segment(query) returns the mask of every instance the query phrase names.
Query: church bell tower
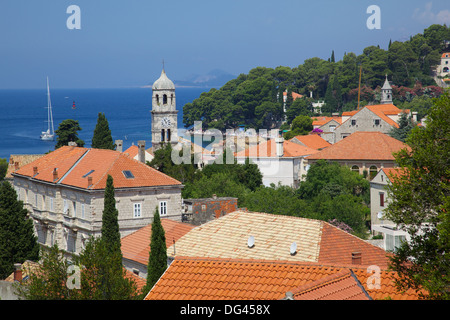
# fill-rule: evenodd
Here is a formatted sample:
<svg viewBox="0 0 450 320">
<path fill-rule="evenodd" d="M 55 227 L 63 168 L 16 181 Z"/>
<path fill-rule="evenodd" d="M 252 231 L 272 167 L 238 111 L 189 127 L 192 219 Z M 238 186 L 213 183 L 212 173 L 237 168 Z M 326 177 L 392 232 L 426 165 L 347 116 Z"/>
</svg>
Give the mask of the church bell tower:
<svg viewBox="0 0 450 320">
<path fill-rule="evenodd" d="M 152 118 L 152 146 L 153 152 L 163 147 L 164 144 L 171 143 L 173 148 L 178 143 L 177 124 L 177 116 L 175 90 L 175 85 L 167 76 L 163 67 L 161 75 L 154 83 L 152 87 L 152 108 L 151 112 Z"/>
</svg>

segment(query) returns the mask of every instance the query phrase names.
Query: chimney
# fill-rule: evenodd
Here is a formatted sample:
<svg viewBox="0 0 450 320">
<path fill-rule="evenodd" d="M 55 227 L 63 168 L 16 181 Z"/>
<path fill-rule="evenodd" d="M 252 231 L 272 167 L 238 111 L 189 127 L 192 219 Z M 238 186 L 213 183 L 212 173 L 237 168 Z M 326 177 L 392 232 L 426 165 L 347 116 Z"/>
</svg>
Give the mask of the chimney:
<svg viewBox="0 0 450 320">
<path fill-rule="evenodd" d="M 417 122 L 417 118 L 418 112 L 412 112 L 412 119 L 415 121 L 413 122 Z"/>
<path fill-rule="evenodd" d="M 14 271 L 14 282 L 22 282 L 22 264 L 18 263 L 15 263 L 14 266 L 15 270 Z"/>
<path fill-rule="evenodd" d="M 116 147 L 116 151 L 121 152 L 123 152 L 123 140 L 117 140 L 115 141 Z"/>
<path fill-rule="evenodd" d="M 92 177 L 90 176 L 88 176 L 88 189 L 92 184 Z"/>
<path fill-rule="evenodd" d="M 138 143 L 138 160 L 143 163 L 145 163 L 145 141 L 143 140 L 139 140 Z"/>
<path fill-rule="evenodd" d="M 362 261 L 361 252 L 352 252 L 352 264 L 357 265 L 361 265 Z"/>
<path fill-rule="evenodd" d="M 282 157 L 284 153 L 283 146 L 284 139 L 281 137 L 279 137 L 275 139 L 276 145 L 276 156 L 278 157 Z"/>
<path fill-rule="evenodd" d="M 36 176 L 38 173 L 38 167 L 34 166 L 33 169 L 33 176 Z"/>
<path fill-rule="evenodd" d="M 53 173 L 53 181 L 59 180 L 58 179 L 58 175 L 57 168 L 54 168 Z"/>
<path fill-rule="evenodd" d="M 70 146 L 77 147 L 77 143 L 72 141 L 71 140 L 68 144 L 68 146 Z"/>
<path fill-rule="evenodd" d="M 16 170 L 20 169 L 19 168 L 19 162 L 15 161 L 17 162 L 14 162 L 15 171 Z"/>
<path fill-rule="evenodd" d="M 215 194 L 213 194 L 212 197 L 213 199 L 217 199 L 217 195 Z"/>
</svg>

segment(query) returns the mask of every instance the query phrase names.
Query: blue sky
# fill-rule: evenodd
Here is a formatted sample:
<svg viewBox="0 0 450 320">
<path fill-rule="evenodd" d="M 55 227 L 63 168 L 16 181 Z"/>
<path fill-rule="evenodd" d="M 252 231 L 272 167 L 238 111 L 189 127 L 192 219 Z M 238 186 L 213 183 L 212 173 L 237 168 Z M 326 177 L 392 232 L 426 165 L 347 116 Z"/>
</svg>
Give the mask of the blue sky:
<svg viewBox="0 0 450 320">
<path fill-rule="evenodd" d="M 51 80 L 52 88 L 101 88 L 132 87 L 152 84 L 159 76 L 164 58 L 167 75 L 174 80 L 182 80 L 193 74 L 205 74 L 214 69 L 220 69 L 236 75 L 244 73 L 257 66 L 276 67 L 280 65 L 294 67 L 313 57 L 328 59 L 333 49 L 337 60 L 341 59 L 345 51 L 361 54 L 363 49 L 370 45 L 379 45 L 386 50 L 389 40 L 406 41 L 410 36 L 419 33 L 433 23 L 450 25 L 450 3 L 446 0 L 391 0 L 317 0 L 313 1 L 295 0 L 189 0 L 156 1 L 152 0 L 44 0 L 40 1 L 24 0 L 1 0 L 0 5 L 0 89 L 21 88 L 43 88 L 47 74 Z M 366 11 L 370 5 L 378 5 L 381 11 L 381 29 L 369 30 L 365 24 L 370 15 Z M 76 5 L 80 7 L 81 29 L 68 30 L 66 20 L 72 15 L 65 12 L 70 5 Z"/>
</svg>

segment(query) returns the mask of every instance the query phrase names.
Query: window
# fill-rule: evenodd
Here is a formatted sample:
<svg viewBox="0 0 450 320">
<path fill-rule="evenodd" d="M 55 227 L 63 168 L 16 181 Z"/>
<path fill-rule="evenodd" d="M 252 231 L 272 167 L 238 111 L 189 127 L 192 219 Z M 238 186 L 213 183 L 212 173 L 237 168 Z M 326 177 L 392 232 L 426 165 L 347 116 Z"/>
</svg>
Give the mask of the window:
<svg viewBox="0 0 450 320">
<path fill-rule="evenodd" d="M 329 127 L 329 131 L 332 132 L 334 132 L 336 127 L 336 125 L 330 125 Z"/>
<path fill-rule="evenodd" d="M 356 165 L 355 165 L 351 167 L 351 170 L 355 172 L 358 172 L 359 174 L 359 167 Z"/>
<path fill-rule="evenodd" d="M 369 171 L 370 175 L 370 179 L 373 179 L 377 173 L 378 170 L 376 166 L 370 166 Z"/>
<path fill-rule="evenodd" d="M 134 177 L 133 173 L 132 172 L 128 170 L 123 170 L 125 171 L 122 171 L 124 175 L 127 179 L 133 179 Z"/>
<path fill-rule="evenodd" d="M 202 211 L 206 211 L 206 206 L 204 203 L 201 207 Z"/>
<path fill-rule="evenodd" d="M 351 120 L 351 124 L 352 126 L 356 125 L 356 120 Z"/>
<path fill-rule="evenodd" d="M 160 216 L 168 215 L 167 214 L 167 201 L 160 201 L 159 206 L 159 212 Z"/>
<path fill-rule="evenodd" d="M 39 195 L 35 194 L 35 207 L 38 208 L 38 196 Z"/>
<path fill-rule="evenodd" d="M 374 124 L 375 126 L 379 126 L 380 124 L 380 119 L 374 119 Z"/>
<path fill-rule="evenodd" d="M 85 218 L 85 205 L 83 202 L 81 205 L 81 218 Z"/>
<path fill-rule="evenodd" d="M 84 178 L 88 176 L 96 170 L 90 170 L 90 171 L 86 173 L 86 174 L 82 176 Z"/>
<path fill-rule="evenodd" d="M 171 141 L 171 130 L 169 129 L 167 129 L 167 141 Z"/>
<path fill-rule="evenodd" d="M 64 199 L 63 203 L 64 207 L 63 212 L 64 214 L 68 214 L 69 209 L 68 206 L 68 201 Z"/>
<path fill-rule="evenodd" d="M 49 197 L 50 204 L 49 206 L 50 212 L 53 212 L 54 210 L 54 199 L 53 197 Z"/>
<path fill-rule="evenodd" d="M 133 217 L 136 218 L 141 217 L 141 203 L 134 203 L 133 206 Z"/>
<path fill-rule="evenodd" d="M 155 97 L 156 97 L 156 102 L 159 106 L 160 101 L 159 103 L 159 96 L 157 93 Z"/>
<path fill-rule="evenodd" d="M 167 96 L 165 93 L 163 96 L 163 104 L 166 105 L 167 103 Z"/>
<path fill-rule="evenodd" d="M 383 207 L 384 207 L 385 202 L 384 199 L 384 193 L 382 192 L 379 193 L 380 201 L 380 206 Z"/>
<path fill-rule="evenodd" d="M 161 129 L 161 141 L 164 142 L 165 140 L 165 129 Z"/>
<path fill-rule="evenodd" d="M 76 208 L 77 210 L 76 202 L 74 201 L 72 202 L 73 206 L 73 217 L 76 217 L 77 212 Z"/>
</svg>

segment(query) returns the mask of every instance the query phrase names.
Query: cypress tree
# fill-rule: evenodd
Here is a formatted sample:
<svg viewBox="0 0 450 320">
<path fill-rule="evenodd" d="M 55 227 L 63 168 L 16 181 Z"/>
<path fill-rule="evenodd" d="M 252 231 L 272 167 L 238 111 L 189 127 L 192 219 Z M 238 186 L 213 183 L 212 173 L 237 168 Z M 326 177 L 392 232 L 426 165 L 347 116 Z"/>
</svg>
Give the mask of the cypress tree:
<svg viewBox="0 0 450 320">
<path fill-rule="evenodd" d="M 148 271 L 146 288 L 147 293 L 154 285 L 159 279 L 165 271 L 167 267 L 167 250 L 166 243 L 165 232 L 162 226 L 160 216 L 157 208 L 156 208 L 153 219 L 152 228 L 152 233 L 151 238 L 149 259 L 148 264 Z"/>
<path fill-rule="evenodd" d="M 330 60 L 333 64 L 335 61 L 335 57 L 334 50 L 332 50 L 332 54 Z"/>
<path fill-rule="evenodd" d="M 14 263 L 22 263 L 27 260 L 38 261 L 39 257 L 39 247 L 36 236 L 34 234 L 32 220 L 27 217 L 28 212 L 23 206 L 23 202 L 18 200 L 16 192 L 9 182 L 4 181 L 0 183 L 0 279 L 4 279 L 14 271 Z"/>
<path fill-rule="evenodd" d="M 113 180 L 112 176 L 108 175 L 106 185 L 104 196 L 104 208 L 102 216 L 102 220 L 101 237 L 112 251 L 119 250 L 121 246 L 118 219 L 118 211 L 115 206 L 115 192 L 114 187 Z"/>
<path fill-rule="evenodd" d="M 114 150 L 115 146 L 112 138 L 111 131 L 109 128 L 109 124 L 104 113 L 98 113 L 98 118 L 96 126 L 94 132 L 91 146 L 93 148 Z"/>
</svg>

